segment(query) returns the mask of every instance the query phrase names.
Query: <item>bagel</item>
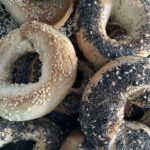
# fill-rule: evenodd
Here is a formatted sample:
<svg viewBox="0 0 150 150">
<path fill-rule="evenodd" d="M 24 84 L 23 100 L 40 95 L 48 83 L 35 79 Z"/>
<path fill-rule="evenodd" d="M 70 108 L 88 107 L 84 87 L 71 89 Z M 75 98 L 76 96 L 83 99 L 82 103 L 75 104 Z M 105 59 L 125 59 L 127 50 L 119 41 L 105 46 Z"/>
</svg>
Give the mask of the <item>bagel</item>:
<svg viewBox="0 0 150 150">
<path fill-rule="evenodd" d="M 71 0 L 56 0 L 58 1 L 52 0 L 44 0 L 40 1 L 30 0 L 21 1 L 15 0 L 1 0 L 1 2 L 17 21 L 21 24 L 26 22 L 36 20 L 47 23 L 47 24 L 51 25 L 56 28 L 60 28 L 66 21 L 69 17 L 72 12 L 73 8 L 73 1 Z"/>
<path fill-rule="evenodd" d="M 55 112 L 65 113 L 69 115 L 71 114 L 75 114 L 78 113 L 79 104 L 81 100 L 82 94 L 80 89 L 78 88 L 71 88 L 69 92 L 65 98 L 64 97 L 63 101 L 52 111 Z M 32 83 L 36 82 L 39 75 L 39 72 L 40 68 L 39 70 L 40 64 L 39 57 L 37 54 L 32 61 L 29 68 L 28 82 Z M 78 78 L 78 71 L 77 69 L 77 74 L 76 78 Z M 73 87 L 75 83 L 76 85 L 76 79 L 73 85 Z"/>
<path fill-rule="evenodd" d="M 142 124 L 136 122 L 130 123 L 132 122 L 125 122 L 125 127 L 126 137 L 125 135 L 126 139 L 126 147 L 129 149 L 142 149 L 140 150 L 144 149 L 142 150 L 150 149 L 150 143 L 149 145 L 150 139 L 150 128 Z"/>
<path fill-rule="evenodd" d="M 34 141 L 35 145 L 33 147 L 34 150 L 54 150 L 59 149 L 64 139 L 62 130 L 52 122 L 50 120 L 43 118 L 36 120 L 29 121 L 23 122 L 10 122 L 1 118 L 0 121 L 0 148 L 4 148 L 5 147 L 9 144 L 12 143 L 16 143 L 20 141 L 27 141 L 31 140 Z"/>
<path fill-rule="evenodd" d="M 87 140 L 85 136 L 84 137 L 84 142 L 82 142 L 82 143 L 78 145 L 78 150 L 98 150 L 100 149 L 96 148 L 96 146 L 91 144 L 90 141 Z"/>
<path fill-rule="evenodd" d="M 71 115 L 75 114 L 79 112 L 79 107 L 83 91 L 85 87 L 88 82 L 90 77 L 93 75 L 93 71 L 89 65 L 88 63 L 83 60 L 79 59 L 78 64 L 77 75 L 74 83 L 68 94 L 64 99 L 56 108 L 54 111 L 55 112 L 65 113 L 69 115 Z M 37 80 L 40 73 L 39 71 L 40 69 L 41 64 L 39 60 L 39 56 L 37 55 L 32 59 L 27 57 L 28 61 L 30 64 L 29 71 L 27 71 L 27 73 L 30 72 L 28 76 L 28 82 L 33 83 Z M 25 63 L 25 66 L 27 66 L 27 63 Z M 29 55 L 31 57 L 33 54 L 31 56 Z M 31 63 L 30 62 L 31 59 Z M 18 81 L 18 78 L 17 79 Z"/>
<path fill-rule="evenodd" d="M 142 96 L 150 91 L 150 59 L 148 58 L 128 56 L 125 56 L 110 62 L 101 69 L 93 76 L 88 84 L 85 89 L 82 99 L 79 118 L 81 127 L 83 132 L 89 141 L 90 140 L 92 145 L 96 145 L 98 146 L 102 145 L 105 147 L 109 147 L 111 144 L 111 140 L 115 137 L 124 121 L 124 111 L 127 101 L 135 104 L 139 104 L 139 102 L 135 103 L 136 98 Z M 147 101 L 148 106 L 150 106 L 148 99 Z M 141 107 L 145 107 L 145 105 L 141 105 Z"/>
<path fill-rule="evenodd" d="M 0 102 L 0 116 L 6 119 L 14 121 L 21 121 L 28 120 L 40 117 L 48 113 L 54 109 L 63 99 L 66 95 L 70 89 L 75 79 L 76 75 L 77 58 L 73 47 L 70 41 L 63 35 L 46 24 L 35 21 L 24 24 L 18 29 L 10 33 L 4 38 L 0 40 Z M 12 65 L 18 57 L 29 52 L 35 52 L 39 54 L 40 61 L 42 62 L 41 76 L 39 82 L 26 84 L 11 84 L 9 81 L 11 77 L 10 69 Z"/>
<path fill-rule="evenodd" d="M 81 101 L 82 94 L 80 90 L 72 89 L 71 89 L 69 93 L 64 99 L 56 108 L 54 111 L 55 112 L 66 113 L 67 115 L 71 115 L 78 114 L 79 110 L 79 106 Z"/>
<path fill-rule="evenodd" d="M 81 131 L 75 130 L 73 131 L 72 131 L 64 142 L 60 149 L 61 150 L 78 150 L 78 146 L 83 143 L 84 139 L 84 137 Z"/>
<path fill-rule="evenodd" d="M 140 123 L 136 122 L 131 122 L 125 121 L 123 125 L 118 132 L 118 134 L 110 140 L 112 142 L 110 147 L 109 147 L 109 150 L 121 150 L 132 149 L 139 150 L 137 149 L 145 150 L 150 148 L 149 142 L 150 140 L 150 128 Z M 76 130 L 72 131 L 64 142 L 60 149 L 61 150 L 80 150 L 84 149 L 89 150 L 93 149 L 96 150 L 107 150 L 108 148 L 107 148 L 100 146 L 99 147 L 95 145 L 93 146 L 87 141 L 81 131 L 77 131 Z"/>
<path fill-rule="evenodd" d="M 113 139 L 111 139 L 111 144 L 109 148 L 109 150 L 118 150 L 116 149 L 124 150 L 128 149 L 137 150 L 145 150 L 150 149 L 150 144 L 149 146 L 150 138 L 150 128 L 140 123 L 136 122 L 131 122 L 125 121 L 123 126 L 119 131 L 117 135 L 118 136 L 113 137 Z M 103 150 L 104 148 L 105 147 L 101 147 L 100 150 L 102 149 Z"/>
<path fill-rule="evenodd" d="M 46 116 L 56 123 L 65 131 L 68 133 L 69 132 L 77 126 L 79 126 L 78 124 L 77 117 L 78 119 L 79 106 L 81 99 L 82 93 L 81 95 L 81 91 L 78 87 L 81 85 L 78 83 L 74 83 L 73 88 L 71 88 L 69 92 L 62 102 L 50 113 Z M 29 53 L 25 55 L 24 55 L 15 61 L 17 62 L 14 63 L 13 74 L 13 83 L 34 83 L 39 81 L 39 79 L 41 72 L 41 62 L 39 59 L 39 55 L 38 55 L 35 53 Z M 78 78 L 80 77 L 80 73 L 77 77 Z M 75 79 L 78 80 L 79 80 L 80 83 L 80 79 Z"/>
<path fill-rule="evenodd" d="M 65 26 L 62 26 L 59 30 L 60 32 L 64 34 L 69 38 L 71 39 L 69 40 L 75 41 L 75 38 L 73 37 L 74 35 L 74 23 L 72 15 L 70 18 L 69 16 L 69 18 L 64 25 Z"/>
<path fill-rule="evenodd" d="M 4 6 L 0 4 L 0 38 L 4 36 L 12 30 L 18 27 L 18 24 L 17 23 L 12 17 L 6 10 Z"/>
<path fill-rule="evenodd" d="M 150 12 L 150 5 L 148 0 L 137 0 L 139 1 L 131 0 L 80 0 L 77 5 L 75 16 L 74 21 L 75 19 L 75 26 L 76 36 L 77 42 L 81 50 L 86 58 L 97 68 L 99 68 L 105 64 L 110 60 L 123 56 L 130 56 L 134 55 L 141 56 L 148 56 L 150 52 L 150 46 L 149 42 L 150 38 L 149 26 L 150 18 L 149 16 Z M 113 18 L 122 28 L 126 30 L 127 35 L 119 38 L 116 40 L 110 38 L 106 31 L 107 21 L 108 23 L 109 18 Z"/>
<path fill-rule="evenodd" d="M 77 74 L 76 79 L 71 90 L 70 91 L 70 92 L 59 105 L 54 111 L 68 114 L 74 114 L 79 113 L 79 108 L 83 91 L 90 78 L 93 74 L 93 71 L 91 67 L 87 65 L 89 64 L 88 63 L 80 59 L 79 58 L 78 65 Z"/>
</svg>

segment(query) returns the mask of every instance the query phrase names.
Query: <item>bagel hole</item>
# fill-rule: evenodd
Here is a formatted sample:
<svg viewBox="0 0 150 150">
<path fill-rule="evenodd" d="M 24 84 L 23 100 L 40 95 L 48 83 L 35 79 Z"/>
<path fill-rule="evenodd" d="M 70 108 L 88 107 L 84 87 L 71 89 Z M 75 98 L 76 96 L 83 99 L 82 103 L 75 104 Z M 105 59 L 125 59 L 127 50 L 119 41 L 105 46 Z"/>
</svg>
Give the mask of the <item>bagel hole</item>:
<svg viewBox="0 0 150 150">
<path fill-rule="evenodd" d="M 114 39 L 118 41 L 124 39 L 127 34 L 126 28 L 125 30 L 119 23 L 117 23 L 113 17 L 110 17 L 107 23 L 106 27 L 106 31 L 107 35 L 110 39 Z"/>
<path fill-rule="evenodd" d="M 138 91 L 138 94 L 136 93 L 137 94 L 136 97 L 133 97 L 134 96 L 130 95 L 130 100 L 127 101 L 124 111 L 124 119 L 130 121 L 136 121 L 140 120 L 149 109 L 149 105 L 150 93 L 149 91 L 144 91 L 144 94 L 143 91 Z M 131 98 L 132 97 L 132 100 Z"/>
<path fill-rule="evenodd" d="M 81 70 L 77 69 L 77 74 L 74 84 L 73 83 L 73 88 L 77 88 L 81 86 L 83 78 L 83 74 Z"/>
<path fill-rule="evenodd" d="M 1 150 L 33 150 L 34 146 L 35 146 L 36 142 L 32 140 L 24 141 L 26 140 L 21 140 L 19 141 L 18 141 L 15 143 L 12 142 L 5 145 L 1 148 L 0 149 Z"/>
<path fill-rule="evenodd" d="M 29 52 L 31 53 L 27 53 L 18 58 L 13 64 L 11 70 L 11 79 L 10 79 L 12 84 L 23 84 L 34 83 L 38 82 L 40 77 L 41 77 L 41 71 L 42 63 L 39 58 L 39 54 L 35 52 Z"/>
<path fill-rule="evenodd" d="M 125 105 L 124 115 L 124 119 L 128 121 L 136 121 L 140 120 L 143 116 L 145 112 L 145 110 L 135 105 L 130 103 L 131 102 L 127 102 L 126 107 Z"/>
</svg>

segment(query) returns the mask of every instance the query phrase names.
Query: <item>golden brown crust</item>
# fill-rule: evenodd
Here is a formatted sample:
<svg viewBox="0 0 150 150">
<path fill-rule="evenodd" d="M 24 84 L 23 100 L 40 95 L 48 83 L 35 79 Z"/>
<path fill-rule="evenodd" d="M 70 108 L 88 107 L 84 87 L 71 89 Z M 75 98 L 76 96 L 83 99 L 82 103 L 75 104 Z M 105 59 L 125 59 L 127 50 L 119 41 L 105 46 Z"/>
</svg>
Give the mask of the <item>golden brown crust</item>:
<svg viewBox="0 0 150 150">
<path fill-rule="evenodd" d="M 73 1 L 71 0 L 56 0 L 58 1 L 52 0 L 45 0 L 41 1 L 27 0 L 20 1 L 16 0 L 7 0 L 9 1 L 2 0 L 2 2 L 10 13 L 21 23 L 24 23 L 28 21 L 37 20 L 43 22 L 44 22 L 55 27 L 56 28 L 60 28 L 66 21 L 69 17 L 73 10 Z"/>
<path fill-rule="evenodd" d="M 99 66 L 103 66 L 105 63 L 109 61 L 109 59 L 105 58 L 101 55 L 99 55 L 98 51 L 96 49 L 93 45 L 94 44 L 91 44 L 88 40 L 84 40 L 84 31 L 85 33 L 84 29 L 80 29 L 80 30 L 79 34 L 78 32 L 76 37 L 77 41 L 77 42 L 85 57 L 89 60 L 91 61 L 89 62 L 94 62 L 93 66 L 96 66 L 94 67 L 99 68 Z"/>
</svg>

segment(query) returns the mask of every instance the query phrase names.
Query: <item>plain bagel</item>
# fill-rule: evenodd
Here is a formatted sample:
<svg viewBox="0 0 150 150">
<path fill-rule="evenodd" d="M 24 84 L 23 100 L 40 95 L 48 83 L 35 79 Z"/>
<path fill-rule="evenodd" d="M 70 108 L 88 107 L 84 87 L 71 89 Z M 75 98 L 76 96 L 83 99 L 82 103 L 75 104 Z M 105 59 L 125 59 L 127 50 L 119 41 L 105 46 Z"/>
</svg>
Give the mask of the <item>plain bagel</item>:
<svg viewBox="0 0 150 150">
<path fill-rule="evenodd" d="M 150 31 L 149 33 L 150 23 L 149 25 L 150 19 L 149 15 L 150 13 L 150 4 L 148 0 L 79 0 L 76 10 L 75 21 L 75 26 L 77 42 L 84 55 L 94 66 L 98 68 L 102 66 L 111 59 L 117 58 L 123 56 L 130 56 L 134 55 L 141 56 L 148 56 L 150 52 L 150 46 L 149 42 L 150 38 Z M 106 30 L 107 22 L 111 16 L 122 28 L 126 30 L 127 35 L 122 38 L 118 39 L 119 40 L 112 39 L 107 35 Z"/>
<path fill-rule="evenodd" d="M 4 38 L 0 40 L 0 116 L 6 119 L 14 121 L 19 121 L 28 120 L 40 117 L 48 113 L 54 109 L 63 99 L 66 95 L 70 89 L 75 79 L 76 75 L 77 60 L 75 52 L 73 47 L 70 41 L 63 35 L 46 24 L 35 21 L 23 24 L 20 28 L 10 33 Z M 42 73 L 41 77 L 39 78 L 39 82 L 34 83 L 22 84 L 10 84 L 11 72 L 11 67 L 15 60 L 28 52 L 35 52 L 39 54 L 39 58 L 42 63 L 41 73 Z"/>
</svg>

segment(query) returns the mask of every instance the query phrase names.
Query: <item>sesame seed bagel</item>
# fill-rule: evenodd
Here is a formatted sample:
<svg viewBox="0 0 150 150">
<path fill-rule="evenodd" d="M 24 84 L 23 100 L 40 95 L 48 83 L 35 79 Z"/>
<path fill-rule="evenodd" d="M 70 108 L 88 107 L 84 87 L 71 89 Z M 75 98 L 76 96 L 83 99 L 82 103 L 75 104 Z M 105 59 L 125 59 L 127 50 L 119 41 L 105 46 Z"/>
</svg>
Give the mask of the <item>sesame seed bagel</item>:
<svg viewBox="0 0 150 150">
<path fill-rule="evenodd" d="M 138 96 L 139 97 L 150 91 L 150 59 L 148 58 L 128 56 L 124 56 L 113 61 L 107 64 L 102 68 L 93 76 L 88 84 L 85 89 L 82 99 L 80 115 L 80 124 L 83 131 L 86 136 L 91 142 L 94 145 L 107 147 L 111 144 L 111 140 L 118 132 L 121 126 L 124 121 L 124 111 L 127 101 L 129 101 L 134 104 L 139 105 L 140 104 Z M 150 107 L 148 99 L 146 105 Z M 145 105 L 141 105 L 141 107 L 145 107 Z M 136 98 L 138 101 L 135 103 Z"/>
<path fill-rule="evenodd" d="M 35 143 L 34 147 L 33 145 L 33 150 L 55 150 L 59 149 L 63 141 L 63 133 L 59 127 L 49 120 L 45 118 L 41 118 L 41 119 L 23 122 L 10 122 L 6 120 L 2 119 L 0 119 L 0 148 L 4 148 L 7 144 L 12 143 L 16 143 L 22 140 L 26 141 L 33 140 Z"/>
<path fill-rule="evenodd" d="M 12 17 L 6 10 L 4 6 L 0 4 L 0 38 L 4 36 L 9 32 L 14 29 L 18 27 L 18 25 L 16 21 Z"/>
<path fill-rule="evenodd" d="M 64 114 L 65 113 L 69 115 L 71 114 L 75 114 L 78 113 L 78 110 L 82 95 L 81 90 L 77 88 L 71 88 L 69 92 L 65 97 L 61 103 L 57 106 L 53 112 L 59 112 Z M 28 82 L 33 83 L 35 82 L 38 77 L 39 73 L 38 72 L 40 64 L 39 58 L 37 54 L 32 61 L 29 68 L 30 70 L 30 72 L 28 78 Z M 76 77 L 77 78 L 78 76 L 78 72 Z M 76 79 L 74 83 L 75 85 L 76 81 Z"/>
<path fill-rule="evenodd" d="M 75 26 L 77 42 L 80 48 L 85 56 L 94 66 L 98 68 L 102 66 L 111 59 L 117 58 L 123 56 L 130 56 L 134 55 L 141 56 L 148 56 L 149 54 L 150 46 L 149 42 L 150 38 L 150 31 L 149 33 L 150 23 L 149 25 L 150 19 L 149 15 L 150 13 L 150 5 L 149 0 L 92 0 L 80 0 L 77 5 L 75 19 Z M 113 18 L 122 28 L 126 30 L 126 35 L 117 39 L 111 39 L 107 33 L 106 28 L 109 18 Z"/>
<path fill-rule="evenodd" d="M 73 1 L 71 0 L 56 0 L 58 1 L 52 0 L 41 0 L 43 1 L 37 0 L 38 1 L 32 0 L 20 0 L 22 1 L 14 0 L 1 0 L 2 4 L 4 4 L 7 9 L 17 20 L 20 24 L 24 23 L 29 21 L 36 20 L 43 22 L 44 22 L 57 28 L 61 27 L 66 21 L 69 17 L 73 9 Z"/>
<path fill-rule="evenodd" d="M 89 80 L 94 73 L 94 72 L 87 62 L 83 61 L 80 57 L 78 60 L 78 65 L 76 78 L 74 83 L 70 91 L 64 99 L 56 108 L 54 111 L 55 112 L 65 113 L 69 115 L 77 114 L 79 111 L 79 107 L 81 99 L 83 92 L 84 89 Z M 28 82 L 33 83 L 37 80 L 40 73 L 39 67 L 41 66 L 38 55 L 36 55 L 31 61 L 29 69 L 29 71 L 27 72 L 28 74 Z M 27 56 L 28 62 L 30 62 L 28 57 Z M 27 67 L 27 62 L 26 65 Z M 17 70 L 16 68 L 15 70 Z M 18 72 L 20 72 L 19 70 Z"/>
<path fill-rule="evenodd" d="M 75 79 L 76 75 L 77 58 L 73 47 L 70 41 L 63 35 L 46 24 L 35 21 L 24 24 L 18 29 L 10 33 L 4 38 L 0 40 L 0 102 L 0 116 L 6 119 L 14 121 L 19 121 L 28 120 L 40 117 L 48 113 L 54 109 L 63 99 L 67 94 L 71 87 Z M 11 76 L 11 67 L 13 63 L 19 57 L 29 52 L 35 52 L 39 54 L 39 58 L 42 63 L 41 72 L 41 77 L 39 78 L 39 82 L 34 83 L 22 84 L 11 84 L 9 80 L 10 80 Z"/>
</svg>

